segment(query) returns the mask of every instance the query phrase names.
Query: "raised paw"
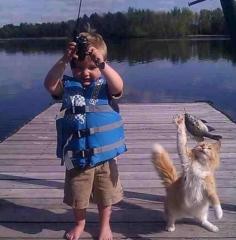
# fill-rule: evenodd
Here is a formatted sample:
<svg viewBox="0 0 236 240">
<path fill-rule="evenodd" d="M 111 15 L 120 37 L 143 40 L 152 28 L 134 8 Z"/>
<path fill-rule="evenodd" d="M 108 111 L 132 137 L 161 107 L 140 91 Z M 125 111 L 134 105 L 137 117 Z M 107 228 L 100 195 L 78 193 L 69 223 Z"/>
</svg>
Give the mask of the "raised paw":
<svg viewBox="0 0 236 240">
<path fill-rule="evenodd" d="M 184 124 L 184 119 L 185 119 L 183 114 L 178 114 L 173 117 L 173 122 L 178 126 Z"/>
<path fill-rule="evenodd" d="M 214 207 L 215 211 L 215 215 L 217 219 L 221 219 L 223 216 L 223 212 L 221 206 L 222 205 L 215 205 Z"/>
</svg>

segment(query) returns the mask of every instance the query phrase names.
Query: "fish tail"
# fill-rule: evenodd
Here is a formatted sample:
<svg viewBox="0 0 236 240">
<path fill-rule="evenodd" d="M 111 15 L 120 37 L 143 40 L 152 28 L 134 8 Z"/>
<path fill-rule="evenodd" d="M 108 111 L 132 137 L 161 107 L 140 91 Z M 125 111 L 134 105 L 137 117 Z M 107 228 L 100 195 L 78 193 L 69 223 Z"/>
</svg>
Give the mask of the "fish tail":
<svg viewBox="0 0 236 240">
<path fill-rule="evenodd" d="M 208 125 L 206 125 L 208 129 L 209 132 L 214 131 L 215 131 L 215 128 L 212 127 Z"/>
<path fill-rule="evenodd" d="M 207 137 L 215 140 L 218 141 L 223 138 L 222 137 L 221 135 L 206 134 L 205 133 L 205 137 Z"/>
<path fill-rule="evenodd" d="M 222 137 L 221 135 L 212 135 L 215 137 L 213 139 L 218 141 L 223 138 Z"/>
</svg>

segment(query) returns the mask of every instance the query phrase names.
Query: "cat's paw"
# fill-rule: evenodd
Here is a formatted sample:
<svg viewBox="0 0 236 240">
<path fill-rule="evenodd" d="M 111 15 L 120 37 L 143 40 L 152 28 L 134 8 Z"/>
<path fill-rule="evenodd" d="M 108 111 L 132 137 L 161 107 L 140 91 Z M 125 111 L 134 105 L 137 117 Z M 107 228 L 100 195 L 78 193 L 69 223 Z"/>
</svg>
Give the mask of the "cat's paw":
<svg viewBox="0 0 236 240">
<path fill-rule="evenodd" d="M 173 117 L 173 122 L 178 126 L 185 124 L 184 123 L 184 121 L 185 119 L 183 114 L 178 114 Z"/>
<path fill-rule="evenodd" d="M 212 232 L 218 232 L 219 230 L 219 228 L 213 224 L 206 220 L 202 222 L 202 226 L 206 228 L 208 230 Z"/>
<path fill-rule="evenodd" d="M 213 225 L 209 230 L 213 232 L 218 232 L 219 230 L 219 228 L 217 226 Z"/>
<path fill-rule="evenodd" d="M 215 215 L 217 219 L 221 219 L 223 217 L 223 213 L 220 203 L 219 205 L 215 205 L 214 207 L 215 213 Z"/>
<path fill-rule="evenodd" d="M 168 232 L 174 232 L 175 230 L 175 225 L 170 225 L 172 226 L 167 226 L 166 229 Z"/>
</svg>

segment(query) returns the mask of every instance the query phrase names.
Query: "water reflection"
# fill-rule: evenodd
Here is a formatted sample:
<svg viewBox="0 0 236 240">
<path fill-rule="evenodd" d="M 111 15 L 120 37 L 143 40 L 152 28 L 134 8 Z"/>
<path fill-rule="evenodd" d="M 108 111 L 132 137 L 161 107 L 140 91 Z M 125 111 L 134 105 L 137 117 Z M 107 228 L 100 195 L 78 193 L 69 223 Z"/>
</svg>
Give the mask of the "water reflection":
<svg viewBox="0 0 236 240">
<path fill-rule="evenodd" d="M 157 60 L 167 60 L 173 63 L 184 63 L 193 58 L 197 58 L 201 60 L 211 60 L 215 61 L 222 58 L 228 60 L 236 62 L 236 58 L 233 58 L 230 41 L 216 40 L 218 41 L 198 40 L 174 40 L 170 41 L 150 40 L 133 40 L 129 41 L 122 41 L 115 44 L 111 45 L 111 54 L 109 55 L 112 60 L 122 61 L 127 60 L 130 64 L 137 63 L 142 63 L 149 62 Z"/>
<path fill-rule="evenodd" d="M 121 102 L 143 103 L 156 102 L 181 102 L 210 101 L 218 108 L 228 114 L 232 118 L 236 121 L 236 107 L 234 103 L 236 100 L 236 84 L 235 80 L 236 72 L 236 59 L 231 47 L 230 41 L 222 40 L 207 40 L 175 41 L 145 40 L 135 39 L 137 40 L 108 42 L 108 47 L 109 51 L 108 56 L 110 62 L 124 78 L 125 84 L 125 92 Z M 51 103 L 51 99 L 44 89 L 42 83 L 46 73 L 55 62 L 61 56 L 66 44 L 66 40 L 55 41 L 55 40 L 19 40 L 15 41 L 0 41 L 0 59 L 1 63 L 0 68 L 1 73 L 0 84 L 0 139 L 40 112 Z M 67 69 L 67 74 L 70 74 L 70 69 Z"/>
<path fill-rule="evenodd" d="M 184 63 L 190 59 L 195 58 L 202 60 L 211 60 L 216 61 L 222 58 L 231 61 L 235 64 L 236 62 L 236 58 L 235 51 L 233 51 L 231 42 L 225 39 L 219 40 L 215 39 L 207 40 L 202 39 L 188 40 L 166 40 L 144 39 L 134 39 L 130 40 L 125 40 L 107 41 L 109 52 L 109 60 L 122 62 L 127 60 L 130 64 L 151 62 L 157 60 L 168 60 L 174 63 Z M 24 40 L 0 41 L 0 51 L 3 51 L 9 54 L 22 53 L 50 53 L 61 52 L 66 46 L 67 40 L 63 39 L 59 40 L 52 40 L 48 39 L 42 40 L 37 40 L 33 39 L 31 40 Z"/>
</svg>

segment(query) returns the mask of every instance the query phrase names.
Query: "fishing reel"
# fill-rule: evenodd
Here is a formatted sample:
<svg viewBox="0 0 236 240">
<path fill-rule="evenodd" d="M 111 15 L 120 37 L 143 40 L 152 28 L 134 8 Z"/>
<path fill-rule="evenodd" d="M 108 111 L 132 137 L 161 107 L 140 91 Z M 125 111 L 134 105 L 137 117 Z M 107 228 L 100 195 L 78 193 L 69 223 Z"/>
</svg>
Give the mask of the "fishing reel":
<svg viewBox="0 0 236 240">
<path fill-rule="evenodd" d="M 87 54 L 88 56 L 88 51 L 89 43 L 87 37 L 83 36 L 76 36 L 75 39 L 75 41 L 77 45 L 77 51 L 78 59 L 79 61 L 83 61 L 85 58 Z"/>
<path fill-rule="evenodd" d="M 77 67 L 77 62 L 79 61 L 83 61 L 88 54 L 88 47 L 89 45 L 87 37 L 83 36 L 75 36 L 74 38 L 74 42 L 76 42 L 76 53 L 78 57 L 78 59 L 74 58 L 73 57 L 70 63 L 70 65 L 72 69 Z"/>
</svg>

